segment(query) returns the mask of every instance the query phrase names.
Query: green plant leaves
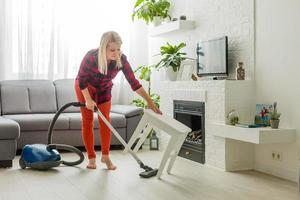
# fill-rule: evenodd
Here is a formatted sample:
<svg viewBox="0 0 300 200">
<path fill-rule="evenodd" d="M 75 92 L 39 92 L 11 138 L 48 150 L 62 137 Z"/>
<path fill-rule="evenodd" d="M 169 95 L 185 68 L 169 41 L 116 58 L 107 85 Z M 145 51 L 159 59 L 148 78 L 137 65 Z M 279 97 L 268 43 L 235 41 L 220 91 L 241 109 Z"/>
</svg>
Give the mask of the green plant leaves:
<svg viewBox="0 0 300 200">
<path fill-rule="evenodd" d="M 139 77 L 139 79 L 147 81 L 149 84 L 149 86 L 148 93 L 150 97 L 157 107 L 159 108 L 160 98 L 161 97 L 157 94 L 151 94 L 151 71 L 156 67 L 153 65 L 148 66 L 146 65 L 140 65 L 136 70 L 135 68 L 134 73 L 138 75 Z M 140 99 L 134 99 L 131 104 L 133 104 L 138 107 L 147 108 L 147 104 L 144 100 Z"/>
<path fill-rule="evenodd" d="M 132 15 L 132 20 L 134 20 L 136 18 L 144 20 L 147 24 L 153 21 L 153 17 L 155 17 L 156 16 L 162 18 L 160 19 L 164 19 L 168 17 L 171 18 L 168 13 L 169 11 L 170 6 L 170 2 L 167 0 L 137 0 L 134 6 L 134 7 Z"/>
<path fill-rule="evenodd" d="M 162 56 L 162 58 L 156 66 L 154 66 L 158 69 L 165 67 L 164 68 L 172 67 L 173 71 L 175 72 L 179 70 L 180 66 L 182 61 L 186 59 L 186 53 L 182 52 L 179 51 L 187 45 L 184 43 L 183 42 L 178 45 L 171 45 L 171 44 L 167 42 L 167 44 L 163 46 L 160 47 L 160 53 Z"/>
</svg>

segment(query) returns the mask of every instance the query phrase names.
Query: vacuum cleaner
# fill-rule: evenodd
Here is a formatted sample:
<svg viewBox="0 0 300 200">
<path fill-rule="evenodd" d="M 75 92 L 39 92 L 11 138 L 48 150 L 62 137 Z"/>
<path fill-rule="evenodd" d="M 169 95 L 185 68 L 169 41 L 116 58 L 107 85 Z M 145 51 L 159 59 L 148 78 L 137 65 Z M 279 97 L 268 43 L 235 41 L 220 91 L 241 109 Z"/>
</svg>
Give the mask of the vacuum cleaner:
<svg viewBox="0 0 300 200">
<path fill-rule="evenodd" d="M 19 160 L 19 164 L 22 169 L 24 169 L 27 167 L 40 170 L 47 170 L 54 167 L 58 167 L 61 163 L 68 166 L 72 166 L 80 164 L 84 161 L 84 155 L 80 150 L 75 147 L 69 145 L 63 144 L 52 144 L 52 138 L 53 128 L 57 119 L 62 112 L 66 109 L 71 106 L 80 107 L 82 104 L 75 102 L 66 104 L 59 109 L 52 120 L 48 129 L 48 144 L 37 144 L 25 145 L 22 150 L 21 156 Z M 71 162 L 62 160 L 60 155 L 59 150 L 63 150 L 72 152 L 76 153 L 79 157 L 79 159 L 75 161 Z"/>
<path fill-rule="evenodd" d="M 69 166 L 77 165 L 82 163 L 84 159 L 83 153 L 78 149 L 72 146 L 64 144 L 52 144 L 52 138 L 53 128 L 57 119 L 62 112 L 66 109 L 71 106 L 80 107 L 84 107 L 85 104 L 78 102 L 72 102 L 66 104 L 59 109 L 56 113 L 50 124 L 48 131 L 48 144 L 39 144 L 25 145 L 22 150 L 21 156 L 19 162 L 20 167 L 24 170 L 27 166 L 34 169 L 45 170 L 58 166 L 62 164 Z M 128 152 L 130 153 L 139 165 L 144 171 L 139 174 L 141 178 L 149 178 L 157 175 L 158 169 L 154 169 L 144 164 L 131 149 Z M 127 144 L 120 135 L 113 127 L 110 123 L 103 115 L 99 109 L 95 106 L 95 110 L 99 116 L 109 128 L 116 137 L 122 144 L 126 148 Z M 61 157 L 58 150 L 64 150 L 76 153 L 80 157 L 77 161 L 70 162 L 61 160 Z"/>
</svg>

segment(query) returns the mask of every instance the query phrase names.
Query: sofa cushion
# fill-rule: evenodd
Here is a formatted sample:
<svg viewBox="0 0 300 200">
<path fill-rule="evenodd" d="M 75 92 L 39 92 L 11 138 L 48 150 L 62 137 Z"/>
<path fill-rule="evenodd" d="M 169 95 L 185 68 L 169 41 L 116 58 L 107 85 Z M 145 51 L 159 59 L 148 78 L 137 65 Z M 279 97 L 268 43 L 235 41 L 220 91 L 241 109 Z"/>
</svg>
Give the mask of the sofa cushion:
<svg viewBox="0 0 300 200">
<path fill-rule="evenodd" d="M 81 114 L 79 113 L 64 113 L 63 115 L 67 116 L 70 120 L 70 129 L 73 130 L 77 130 L 81 129 Z M 122 128 L 126 127 L 126 119 L 124 115 L 114 113 L 110 113 L 111 122 L 114 128 Z M 94 114 L 94 128 L 99 128 L 98 117 L 98 116 L 95 112 Z"/>
<path fill-rule="evenodd" d="M 2 109 L 3 114 L 26 113 L 30 113 L 28 88 L 23 86 L 21 86 L 1 85 L 1 91 Z"/>
<path fill-rule="evenodd" d="M 48 130 L 50 124 L 54 116 L 54 114 L 20 114 L 16 115 L 3 115 L 4 118 L 10 119 L 16 121 L 20 126 L 21 131 L 39 131 Z M 61 115 L 60 115 L 55 124 L 54 129 L 59 130 L 69 129 L 69 118 L 65 116 Z"/>
<path fill-rule="evenodd" d="M 1 81 L 2 111 L 3 114 L 13 114 L 36 113 L 49 113 L 57 111 L 56 103 L 55 90 L 54 86 L 52 82 L 48 80 L 11 80 L 9 81 Z"/>
<path fill-rule="evenodd" d="M 61 114 L 69 118 L 69 124 L 70 124 L 69 126 L 71 130 L 80 130 L 81 128 L 81 113 L 65 113 Z M 98 124 L 97 114 L 95 112 L 94 115 L 94 127 L 95 129 L 99 127 Z"/>
<path fill-rule="evenodd" d="M 12 120 L 1 117 L 0 118 L 0 140 L 15 140 L 19 138 L 20 134 L 20 128 L 18 123 Z"/>
<path fill-rule="evenodd" d="M 41 87 L 37 86 L 33 87 L 29 87 L 29 94 L 30 108 L 30 112 L 33 113 L 49 113 L 56 112 L 57 109 L 56 102 L 55 90 L 54 85 L 48 85 L 50 86 L 45 86 Z"/>
<path fill-rule="evenodd" d="M 126 116 L 127 117 L 133 117 L 133 116 L 141 114 L 143 111 L 143 109 L 142 108 L 131 105 L 112 105 L 111 112 L 116 113 L 122 114 Z"/>
<path fill-rule="evenodd" d="M 55 87 L 56 92 L 57 104 L 58 108 L 62 107 L 64 105 L 67 103 L 73 102 L 77 102 L 77 100 L 75 90 L 75 80 L 73 79 L 63 79 L 59 80 L 56 80 L 53 82 Z M 63 112 L 79 112 L 79 108 L 77 107 L 70 107 Z"/>
</svg>

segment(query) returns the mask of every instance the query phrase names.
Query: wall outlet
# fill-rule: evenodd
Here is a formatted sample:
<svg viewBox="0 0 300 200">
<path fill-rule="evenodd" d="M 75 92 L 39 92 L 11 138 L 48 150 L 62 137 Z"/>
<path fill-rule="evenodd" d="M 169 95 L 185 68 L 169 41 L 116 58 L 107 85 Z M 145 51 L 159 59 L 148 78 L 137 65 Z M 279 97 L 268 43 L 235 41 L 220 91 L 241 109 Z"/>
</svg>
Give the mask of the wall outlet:
<svg viewBox="0 0 300 200">
<path fill-rule="evenodd" d="M 272 151 L 271 155 L 272 159 L 278 161 L 282 161 L 282 152 L 276 151 Z"/>
</svg>

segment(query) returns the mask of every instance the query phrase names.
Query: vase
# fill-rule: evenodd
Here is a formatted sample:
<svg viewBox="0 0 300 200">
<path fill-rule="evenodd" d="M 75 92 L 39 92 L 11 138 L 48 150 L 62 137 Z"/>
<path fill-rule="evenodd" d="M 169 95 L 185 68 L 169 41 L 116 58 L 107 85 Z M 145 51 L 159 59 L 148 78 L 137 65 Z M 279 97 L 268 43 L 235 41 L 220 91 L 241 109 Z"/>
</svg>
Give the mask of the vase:
<svg viewBox="0 0 300 200">
<path fill-rule="evenodd" d="M 245 69 L 243 67 L 243 62 L 240 62 L 239 61 L 238 66 L 236 69 L 236 79 L 239 80 L 245 80 Z"/>
<path fill-rule="evenodd" d="M 174 72 L 173 68 L 172 67 L 168 67 L 166 70 L 166 79 L 170 81 L 176 81 L 178 73 L 178 71 Z"/>
<path fill-rule="evenodd" d="M 154 18 L 153 16 L 153 21 L 151 23 L 152 27 L 155 27 L 161 24 L 162 23 L 162 19 L 159 17 L 155 16 Z"/>
<path fill-rule="evenodd" d="M 275 120 L 277 119 L 271 119 L 270 122 L 271 128 L 276 129 L 278 129 L 280 119 L 279 121 L 279 119 Z"/>
</svg>

